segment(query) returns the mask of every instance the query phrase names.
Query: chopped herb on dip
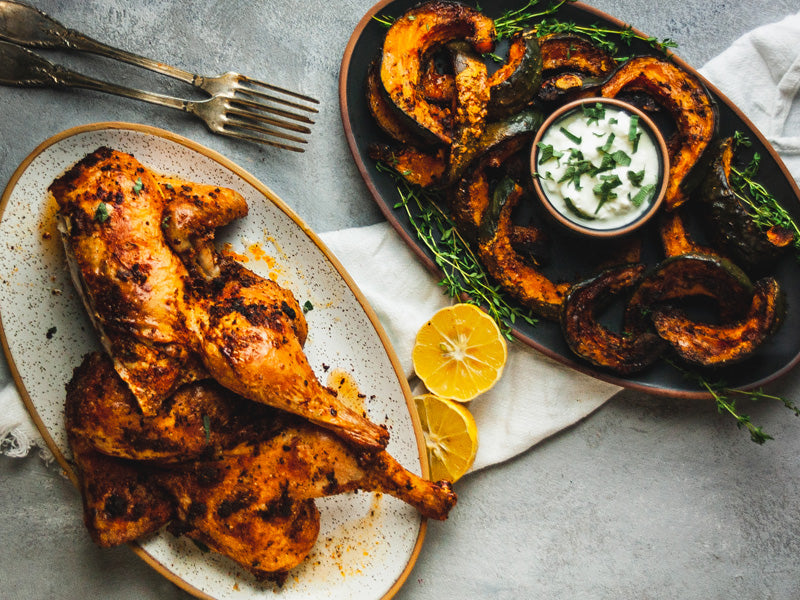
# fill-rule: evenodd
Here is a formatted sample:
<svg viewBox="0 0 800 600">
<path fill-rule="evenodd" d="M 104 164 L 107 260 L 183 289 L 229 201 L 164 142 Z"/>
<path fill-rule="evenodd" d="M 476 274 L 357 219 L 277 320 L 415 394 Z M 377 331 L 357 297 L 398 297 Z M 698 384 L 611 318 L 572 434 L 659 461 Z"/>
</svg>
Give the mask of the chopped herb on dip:
<svg viewBox="0 0 800 600">
<path fill-rule="evenodd" d="M 597 103 L 580 106 L 566 113 L 550 125 L 537 145 L 536 160 L 536 172 L 543 192 L 556 210 L 569 219 L 581 225 L 595 229 L 611 230 L 626 226 L 647 211 L 658 190 L 662 174 L 660 151 L 654 136 L 640 121 L 639 116 L 620 107 Z"/>
</svg>

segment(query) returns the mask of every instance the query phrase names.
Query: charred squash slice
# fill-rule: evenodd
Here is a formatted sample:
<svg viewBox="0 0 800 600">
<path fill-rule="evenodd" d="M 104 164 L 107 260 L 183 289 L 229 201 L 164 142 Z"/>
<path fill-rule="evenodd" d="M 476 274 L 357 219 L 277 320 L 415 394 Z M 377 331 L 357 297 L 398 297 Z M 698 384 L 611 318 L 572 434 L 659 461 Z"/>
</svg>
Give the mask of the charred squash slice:
<svg viewBox="0 0 800 600">
<path fill-rule="evenodd" d="M 740 318 L 746 311 L 753 295 L 753 286 L 748 276 L 738 267 L 727 259 L 699 254 L 687 254 L 668 258 L 655 267 L 641 282 L 630 299 L 625 312 L 625 328 L 631 330 L 640 330 L 646 327 L 650 313 L 660 305 L 678 300 L 700 297 L 710 298 L 717 303 L 722 320 L 727 321 Z"/>
<path fill-rule="evenodd" d="M 528 307 L 539 316 L 554 320 L 558 320 L 564 296 L 569 288 L 569 283 L 554 283 L 538 270 L 524 261 L 513 247 L 511 240 L 511 231 L 513 227 L 511 220 L 513 209 L 523 195 L 523 189 L 508 177 L 499 183 L 485 214 L 481 221 L 478 249 L 478 255 L 488 272 L 499 284 L 502 288 L 523 305 Z"/>
<path fill-rule="evenodd" d="M 517 34 L 510 40 L 507 60 L 499 69 L 492 74 L 489 81 L 490 91 L 489 114 L 491 119 L 503 118 L 521 110 L 533 100 L 540 86 L 542 78 L 542 59 L 539 45 L 539 41 L 534 32 L 522 32 Z"/>
<path fill-rule="evenodd" d="M 539 41 L 542 58 L 542 70 L 547 73 L 566 71 L 578 72 L 597 77 L 608 74 L 616 68 L 617 62 L 610 54 L 585 37 L 568 33 L 556 33 L 542 36 Z"/>
<path fill-rule="evenodd" d="M 448 182 L 455 182 L 467 166 L 481 150 L 479 142 L 485 128 L 489 98 L 488 72 L 485 64 L 480 56 L 476 54 L 468 44 L 461 42 L 455 42 L 448 45 L 452 53 L 455 82 L 456 102 L 454 109 L 454 129 L 448 169 Z"/>
<path fill-rule="evenodd" d="M 480 151 L 474 163 L 469 170 L 457 183 L 449 196 L 450 213 L 462 235 L 470 241 L 476 241 L 482 217 L 491 200 L 489 169 L 497 168 L 504 164 L 509 158 L 525 148 L 530 142 L 543 121 L 543 115 L 537 111 L 524 111 L 503 121 L 487 125 L 479 145 Z"/>
<path fill-rule="evenodd" d="M 392 138 L 402 144 L 421 145 L 422 140 L 408 124 L 407 120 L 400 118 L 396 110 L 387 99 L 383 90 L 380 78 L 378 65 L 375 61 L 370 67 L 367 75 L 366 86 L 367 105 L 370 113 L 380 128 Z"/>
<path fill-rule="evenodd" d="M 780 229 L 774 228 L 768 232 L 761 229 L 754 220 L 751 214 L 732 188 L 730 180 L 731 164 L 734 152 L 732 138 L 728 138 L 717 143 L 712 156 L 711 167 L 702 185 L 698 198 L 704 206 L 702 213 L 707 223 L 708 233 L 716 245 L 747 270 L 759 270 L 767 267 L 778 259 L 794 238 L 790 231 L 787 235 L 781 235 Z"/>
<path fill-rule="evenodd" d="M 653 57 L 639 57 L 630 60 L 620 67 L 600 90 L 603 97 L 615 97 L 624 92 L 641 91 L 649 93 L 670 113 L 677 127 L 676 138 L 669 143 L 670 164 L 668 185 L 664 200 L 666 210 L 672 210 L 686 201 L 689 190 L 690 173 L 694 167 L 700 164 L 700 160 L 716 133 L 717 119 L 716 107 L 703 85 L 687 72 L 672 63 Z"/>
<path fill-rule="evenodd" d="M 372 144 L 369 148 L 369 156 L 374 160 L 379 161 L 392 169 L 410 183 L 425 188 L 437 188 L 444 184 L 448 162 L 446 149 L 442 148 L 427 152 L 408 145 L 398 148 L 380 144 Z"/>
<path fill-rule="evenodd" d="M 609 75 L 617 66 L 617 62 L 611 55 L 588 39 L 582 36 L 567 33 L 543 35 L 539 40 L 542 58 L 542 83 L 536 98 L 544 104 L 562 104 L 591 89 L 597 89 L 605 82 Z"/>
<path fill-rule="evenodd" d="M 713 325 L 692 321 L 683 311 L 673 308 L 665 308 L 654 311 L 653 320 L 657 333 L 674 347 L 679 356 L 692 363 L 707 366 L 718 366 L 738 362 L 751 356 L 779 327 L 785 312 L 785 303 L 782 291 L 777 281 L 773 278 L 765 278 L 756 282 L 752 301 L 744 319 L 735 322 Z"/>
<path fill-rule="evenodd" d="M 616 296 L 634 288 L 641 278 L 645 268 L 642 264 L 615 267 L 574 285 L 570 290 L 564 302 L 561 317 L 561 327 L 568 346 L 576 355 L 596 366 L 624 375 L 640 371 L 652 364 L 660 357 L 666 345 L 658 336 L 648 332 L 614 332 L 600 323 L 597 317 Z"/>
<path fill-rule="evenodd" d="M 679 208 L 671 212 L 662 212 L 659 217 L 659 232 L 665 256 L 670 257 L 688 254 L 720 255 L 719 253 L 696 242 L 687 229 L 685 221 L 686 217 L 684 212 Z"/>
<path fill-rule="evenodd" d="M 434 0 L 411 9 L 397 19 L 388 30 L 384 40 L 381 57 L 380 78 L 389 99 L 405 117 L 418 128 L 421 134 L 432 140 L 449 146 L 453 140 L 445 122 L 434 113 L 431 103 L 424 98 L 421 83 L 428 58 L 442 45 L 455 40 L 467 40 L 477 53 L 490 52 L 494 47 L 496 38 L 493 20 L 474 9 L 458 3 L 441 0 Z"/>
<path fill-rule="evenodd" d="M 424 99 L 434 104 L 451 107 L 455 98 L 455 81 L 452 73 L 438 72 L 435 60 L 429 59 L 421 80 L 421 87 Z"/>
</svg>

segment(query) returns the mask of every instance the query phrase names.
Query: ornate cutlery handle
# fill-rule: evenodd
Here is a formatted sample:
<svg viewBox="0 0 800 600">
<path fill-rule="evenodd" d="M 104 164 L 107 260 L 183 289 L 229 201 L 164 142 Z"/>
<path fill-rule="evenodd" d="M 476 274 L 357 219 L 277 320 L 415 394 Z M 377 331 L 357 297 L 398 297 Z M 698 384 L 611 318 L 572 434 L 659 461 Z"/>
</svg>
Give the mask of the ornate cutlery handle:
<svg viewBox="0 0 800 600">
<path fill-rule="evenodd" d="M 196 75 L 184 70 L 106 45 L 79 32 L 65 27 L 42 11 L 24 4 L 8 0 L 0 0 L 0 38 L 23 46 L 52 49 L 62 48 L 89 52 L 125 62 L 166 75 L 191 84 L 195 84 Z"/>
</svg>

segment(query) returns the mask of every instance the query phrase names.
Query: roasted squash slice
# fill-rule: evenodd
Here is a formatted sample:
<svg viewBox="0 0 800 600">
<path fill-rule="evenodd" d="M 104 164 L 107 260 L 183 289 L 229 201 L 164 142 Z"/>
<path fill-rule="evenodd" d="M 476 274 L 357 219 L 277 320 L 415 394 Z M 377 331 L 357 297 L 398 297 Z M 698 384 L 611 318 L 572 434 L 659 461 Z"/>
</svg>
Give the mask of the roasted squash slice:
<svg viewBox="0 0 800 600">
<path fill-rule="evenodd" d="M 644 329 L 649 319 L 649 314 L 660 305 L 696 297 L 705 297 L 716 301 L 722 320 L 727 321 L 740 318 L 746 311 L 753 294 L 753 286 L 748 276 L 738 267 L 728 260 L 720 257 L 698 254 L 687 254 L 668 258 L 655 267 L 641 282 L 631 297 L 626 308 L 624 321 L 626 329 L 635 331 Z"/>
<path fill-rule="evenodd" d="M 451 108 L 455 98 L 455 80 L 452 72 L 440 72 L 437 68 L 436 62 L 432 59 L 429 59 L 421 80 L 421 88 L 424 99 L 436 105 L 442 105 Z"/>
<path fill-rule="evenodd" d="M 487 68 L 481 57 L 475 53 L 469 45 L 463 42 L 455 42 L 448 45 L 452 53 L 456 96 L 456 105 L 454 109 L 454 129 L 448 169 L 448 182 L 455 182 L 468 165 L 481 151 L 479 142 L 485 128 L 489 98 L 489 88 Z"/>
<path fill-rule="evenodd" d="M 598 77 L 608 74 L 616 68 L 617 62 L 614 57 L 587 38 L 579 35 L 568 33 L 555 33 L 543 36 L 539 39 L 539 43 L 542 60 L 542 70 L 547 74 L 564 71 L 579 72 L 591 76 Z"/>
<path fill-rule="evenodd" d="M 430 151 L 424 151 L 409 145 L 398 148 L 380 144 L 372 144 L 369 148 L 369 157 L 380 162 L 392 169 L 410 183 L 425 188 L 437 188 L 444 185 L 448 163 L 448 153 L 446 149 L 440 148 Z"/>
<path fill-rule="evenodd" d="M 538 101 L 546 105 L 557 105 L 565 103 L 593 89 L 598 89 L 607 79 L 609 75 L 617 66 L 617 61 L 607 52 L 583 36 L 567 33 L 543 35 L 539 40 L 542 58 L 542 81 L 537 97 Z"/>
<path fill-rule="evenodd" d="M 436 115 L 430 102 L 424 98 L 421 83 L 429 57 L 444 44 L 456 40 L 467 40 L 477 53 L 490 52 L 494 47 L 496 38 L 493 21 L 479 11 L 461 4 L 439 0 L 434 0 L 411 9 L 396 20 L 386 33 L 381 54 L 380 78 L 389 99 L 405 117 L 419 129 L 421 135 L 449 146 L 453 140 L 446 123 Z"/>
<path fill-rule="evenodd" d="M 569 283 L 554 283 L 540 271 L 529 264 L 515 251 L 511 241 L 511 231 L 513 227 L 511 219 L 514 208 L 524 193 L 522 188 L 509 178 L 505 178 L 498 184 L 481 222 L 478 249 L 478 255 L 489 273 L 505 291 L 539 316 L 554 320 L 558 319 L 565 294 L 570 287 Z"/>
<path fill-rule="evenodd" d="M 746 315 L 742 320 L 718 325 L 699 323 L 692 320 L 681 310 L 669 307 L 655 310 L 653 314 L 653 322 L 658 335 L 670 343 L 680 357 L 691 363 L 707 366 L 721 366 L 741 361 L 751 356 L 779 327 L 785 312 L 785 302 L 783 293 L 777 281 L 769 276 L 756 282 L 751 304 Z"/>
<path fill-rule="evenodd" d="M 576 355 L 596 366 L 625 375 L 643 370 L 659 358 L 666 345 L 659 337 L 649 332 L 614 332 L 600 323 L 598 317 L 615 297 L 635 287 L 641 278 L 645 268 L 641 263 L 611 268 L 573 286 L 565 299 L 561 316 L 561 327 L 568 346 Z"/>
<path fill-rule="evenodd" d="M 522 32 L 517 34 L 510 40 L 507 60 L 501 67 L 492 74 L 489 80 L 490 92 L 489 115 L 492 120 L 506 117 L 521 110 L 533 100 L 540 86 L 542 78 L 542 59 L 539 45 L 539 41 L 534 32 Z"/>
<path fill-rule="evenodd" d="M 476 159 L 464 176 L 457 182 L 449 196 L 449 209 L 452 217 L 462 235 L 470 241 L 476 241 L 482 217 L 491 200 L 489 169 L 501 167 L 511 156 L 527 147 L 543 121 L 543 115 L 537 111 L 524 111 L 503 121 L 488 124 L 479 143 L 480 150 Z"/>
<path fill-rule="evenodd" d="M 417 146 L 423 143 L 422 139 L 408 124 L 407 120 L 400 117 L 396 109 L 387 99 L 380 81 L 378 62 L 373 62 L 368 71 L 366 83 L 366 91 L 367 103 L 370 113 L 380 128 L 393 139 L 403 144 L 408 144 Z"/>
<path fill-rule="evenodd" d="M 773 264 L 783 253 L 794 238 L 790 231 L 787 235 L 780 235 L 780 229 L 762 230 L 733 189 L 730 182 L 731 164 L 734 152 L 732 138 L 727 138 L 716 144 L 712 157 L 711 166 L 697 196 L 703 206 L 702 214 L 706 222 L 709 238 L 738 264 L 749 270 L 761 270 Z"/>
<path fill-rule="evenodd" d="M 670 113 L 677 127 L 676 138 L 668 143 L 670 160 L 669 179 L 663 205 L 671 211 L 688 200 L 689 183 L 695 179 L 689 177 L 694 167 L 702 168 L 700 160 L 715 135 L 717 127 L 717 113 L 715 104 L 702 84 L 689 73 L 670 62 L 653 57 L 638 57 L 630 60 L 621 66 L 601 88 L 601 96 L 614 98 L 623 92 L 640 91 L 649 93 Z"/>
<path fill-rule="evenodd" d="M 662 212 L 659 216 L 659 232 L 665 256 L 670 257 L 688 254 L 720 255 L 720 253 L 695 241 L 687 229 L 686 224 L 686 215 L 682 208 L 669 212 Z"/>
</svg>

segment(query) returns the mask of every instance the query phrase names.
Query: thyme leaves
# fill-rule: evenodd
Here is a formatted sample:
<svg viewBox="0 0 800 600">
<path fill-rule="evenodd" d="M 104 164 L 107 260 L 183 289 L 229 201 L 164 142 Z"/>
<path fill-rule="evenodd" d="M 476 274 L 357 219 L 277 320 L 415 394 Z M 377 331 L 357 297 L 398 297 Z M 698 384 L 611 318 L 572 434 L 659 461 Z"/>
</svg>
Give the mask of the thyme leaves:
<svg viewBox="0 0 800 600">
<path fill-rule="evenodd" d="M 783 397 L 768 393 L 761 388 L 750 390 L 729 387 L 722 381 L 713 382 L 706 379 L 700 374 L 688 371 L 680 367 L 672 361 L 668 361 L 671 365 L 679 370 L 683 376 L 695 380 L 700 388 L 708 392 L 715 401 L 718 413 L 731 415 L 735 420 L 738 428 L 747 430 L 752 441 L 760 445 L 775 438 L 765 432 L 761 427 L 754 424 L 750 416 L 742 413 L 737 405 L 737 400 L 746 399 L 753 401 L 759 401 L 763 400 L 780 402 L 793 412 L 795 416 L 800 416 L 800 408 L 790 400 Z"/>
<path fill-rule="evenodd" d="M 495 320 L 505 336 L 510 339 L 512 327 L 520 321 L 533 326 L 538 322 L 527 311 L 508 302 L 499 287 L 491 282 L 488 275 L 470 247 L 457 230 L 455 226 L 439 205 L 440 198 L 434 193 L 410 184 L 385 165 L 378 162 L 375 167 L 380 172 L 389 174 L 396 183 L 399 199 L 393 208 L 403 211 L 418 240 L 432 256 L 435 263 L 442 273 L 442 278 L 439 284 L 448 296 L 480 306 Z"/>
<path fill-rule="evenodd" d="M 731 164 L 730 182 L 735 194 L 749 211 L 755 223 L 763 230 L 776 226 L 782 227 L 793 232 L 794 238 L 792 243 L 798 260 L 800 260 L 800 226 L 767 188 L 756 179 L 760 168 L 761 156 L 758 152 L 754 152 L 748 164 L 740 169 Z M 742 147 L 752 147 L 752 141 L 740 131 L 735 131 L 733 138 L 733 146 L 734 152 Z"/>
</svg>

